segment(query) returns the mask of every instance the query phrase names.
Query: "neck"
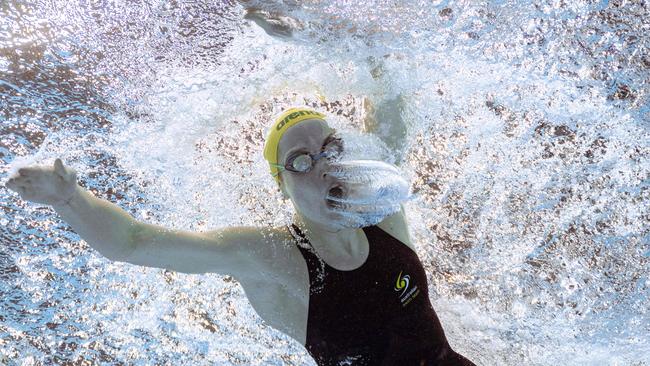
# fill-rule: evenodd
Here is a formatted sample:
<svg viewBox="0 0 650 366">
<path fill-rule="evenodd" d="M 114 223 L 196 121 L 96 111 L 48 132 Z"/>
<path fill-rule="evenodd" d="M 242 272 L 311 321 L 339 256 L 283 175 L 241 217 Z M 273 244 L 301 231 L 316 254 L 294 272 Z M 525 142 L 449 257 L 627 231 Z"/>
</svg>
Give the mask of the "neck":
<svg viewBox="0 0 650 366">
<path fill-rule="evenodd" d="M 365 235 L 361 229 L 349 228 L 341 228 L 329 227 L 310 220 L 299 213 L 294 214 L 294 222 L 305 234 L 318 253 L 326 256 L 337 257 L 348 257 L 358 255 L 363 249 L 364 242 L 361 238 L 365 239 Z"/>
</svg>

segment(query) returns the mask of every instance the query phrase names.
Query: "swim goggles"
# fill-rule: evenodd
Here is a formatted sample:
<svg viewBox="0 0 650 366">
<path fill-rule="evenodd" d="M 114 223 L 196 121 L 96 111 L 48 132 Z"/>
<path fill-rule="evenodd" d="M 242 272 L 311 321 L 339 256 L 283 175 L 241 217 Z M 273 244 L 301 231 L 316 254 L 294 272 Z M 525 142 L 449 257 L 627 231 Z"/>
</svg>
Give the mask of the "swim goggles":
<svg viewBox="0 0 650 366">
<path fill-rule="evenodd" d="M 274 177 L 278 175 L 281 171 L 285 170 L 297 173 L 306 173 L 310 171 L 318 160 L 322 158 L 331 159 L 337 158 L 343 151 L 343 140 L 335 135 L 331 135 L 326 141 L 320 152 L 315 154 L 306 152 L 291 156 L 285 163 L 284 165 L 271 163 L 270 165 L 279 168 L 277 172 L 273 174 Z"/>
</svg>

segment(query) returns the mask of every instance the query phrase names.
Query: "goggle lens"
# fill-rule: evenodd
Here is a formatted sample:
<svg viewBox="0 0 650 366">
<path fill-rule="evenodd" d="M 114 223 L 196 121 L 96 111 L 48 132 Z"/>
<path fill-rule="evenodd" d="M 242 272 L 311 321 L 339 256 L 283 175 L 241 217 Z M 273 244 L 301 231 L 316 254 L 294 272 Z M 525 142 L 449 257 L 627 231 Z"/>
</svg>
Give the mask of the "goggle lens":
<svg viewBox="0 0 650 366">
<path fill-rule="evenodd" d="M 313 163 L 313 161 L 310 155 L 306 154 L 303 154 L 298 156 L 291 162 L 291 167 L 296 170 L 294 171 L 301 172 L 305 172 L 309 171 L 312 167 Z"/>
</svg>

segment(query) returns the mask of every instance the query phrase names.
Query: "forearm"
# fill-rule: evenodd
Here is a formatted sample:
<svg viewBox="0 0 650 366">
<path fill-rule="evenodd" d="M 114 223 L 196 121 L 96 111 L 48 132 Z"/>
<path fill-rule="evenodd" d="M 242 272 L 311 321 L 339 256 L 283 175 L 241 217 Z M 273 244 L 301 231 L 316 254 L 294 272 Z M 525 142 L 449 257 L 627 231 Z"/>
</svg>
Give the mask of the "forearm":
<svg viewBox="0 0 650 366">
<path fill-rule="evenodd" d="M 93 248 L 111 260 L 123 260 L 133 249 L 132 233 L 137 224 L 136 220 L 118 206 L 107 201 L 96 197 L 91 193 L 77 185 L 76 193 L 65 202 L 54 206 L 56 211 L 74 230 L 83 239 Z"/>
<path fill-rule="evenodd" d="M 404 103 L 404 98 L 401 94 L 392 99 L 383 101 L 378 106 L 374 106 L 368 97 L 364 101 L 364 106 L 366 113 L 363 123 L 365 132 L 376 134 L 395 154 L 397 159 L 396 164 L 400 165 L 407 142 L 407 135 L 408 129 L 406 123 L 402 117 L 402 112 Z"/>
</svg>

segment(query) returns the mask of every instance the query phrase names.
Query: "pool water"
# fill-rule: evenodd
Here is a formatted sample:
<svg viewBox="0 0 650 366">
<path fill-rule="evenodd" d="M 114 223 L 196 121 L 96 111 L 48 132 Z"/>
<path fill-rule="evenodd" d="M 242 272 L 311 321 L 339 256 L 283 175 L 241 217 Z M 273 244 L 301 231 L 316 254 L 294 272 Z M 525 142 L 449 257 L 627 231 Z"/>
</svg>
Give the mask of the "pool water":
<svg viewBox="0 0 650 366">
<path fill-rule="evenodd" d="M 235 225 L 279 226 L 290 223 L 292 208 L 280 195 L 261 154 L 269 119 L 288 106 L 308 105 L 328 115 L 355 158 L 381 160 L 401 165 L 416 196 L 406 204 L 411 236 L 429 277 L 430 296 L 453 348 L 481 365 L 650 365 L 650 224 L 650 4 L 644 1 L 314 1 L 168 2 L 164 1 L 10 0 L 0 3 L 0 181 L 4 182 L 18 165 L 52 162 L 57 156 L 78 171 L 80 184 L 100 197 L 113 201 L 142 221 L 185 230 L 206 230 Z M 109 261 L 85 244 L 50 208 L 28 203 L 2 186 L 0 196 L 0 365 L 130 364 L 139 365 L 315 365 L 302 346 L 267 325 L 255 314 L 236 280 L 219 274 L 191 275 Z"/>
</svg>

